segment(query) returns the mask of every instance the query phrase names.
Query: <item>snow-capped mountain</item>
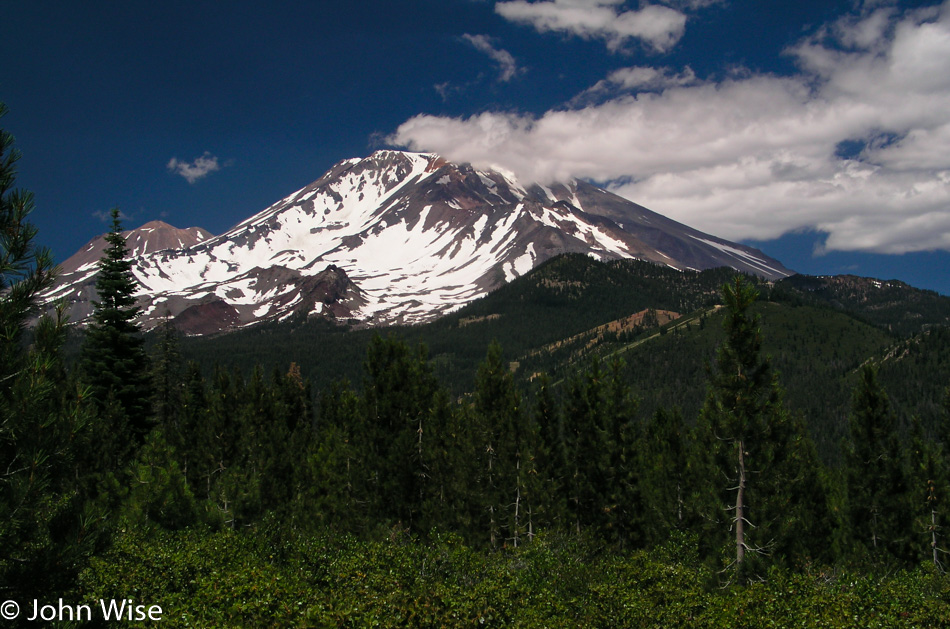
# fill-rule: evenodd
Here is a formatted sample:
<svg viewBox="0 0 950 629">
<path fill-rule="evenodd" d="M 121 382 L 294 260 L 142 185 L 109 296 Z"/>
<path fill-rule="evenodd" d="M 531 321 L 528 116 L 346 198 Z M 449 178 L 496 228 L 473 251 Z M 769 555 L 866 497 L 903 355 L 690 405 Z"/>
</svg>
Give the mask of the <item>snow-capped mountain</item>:
<svg viewBox="0 0 950 629">
<path fill-rule="evenodd" d="M 45 301 L 50 302 L 65 298 L 70 302 L 70 316 L 72 321 L 82 321 L 92 313 L 93 307 L 92 300 L 96 299 L 95 285 L 99 262 L 107 246 L 104 235 L 100 235 L 90 241 L 60 265 L 61 271 L 53 288 L 42 296 Z M 130 255 L 135 261 L 153 252 L 168 249 L 186 249 L 212 237 L 211 233 L 201 228 L 179 229 L 161 221 L 151 221 L 138 228 L 123 232 Z"/>
<path fill-rule="evenodd" d="M 696 231 L 580 180 L 546 187 L 520 184 L 510 174 L 449 163 L 436 155 L 381 150 L 366 158 L 341 161 L 321 178 L 215 238 L 200 230 L 175 230 L 168 225 L 151 223 L 129 233 L 146 328 L 167 316 L 187 332 L 208 333 L 300 313 L 348 319 L 364 324 L 415 323 L 436 318 L 527 272 L 545 260 L 564 252 L 582 252 L 603 259 L 635 257 L 686 270 L 727 266 L 771 278 L 787 276 L 792 272 L 757 250 Z M 64 264 L 65 271 L 59 283 L 45 295 L 49 301 L 64 298 L 74 303 L 73 321 L 88 316 L 95 269 L 93 242 Z M 170 235 L 157 244 L 149 235 L 156 232 L 193 235 L 190 239 Z"/>
</svg>

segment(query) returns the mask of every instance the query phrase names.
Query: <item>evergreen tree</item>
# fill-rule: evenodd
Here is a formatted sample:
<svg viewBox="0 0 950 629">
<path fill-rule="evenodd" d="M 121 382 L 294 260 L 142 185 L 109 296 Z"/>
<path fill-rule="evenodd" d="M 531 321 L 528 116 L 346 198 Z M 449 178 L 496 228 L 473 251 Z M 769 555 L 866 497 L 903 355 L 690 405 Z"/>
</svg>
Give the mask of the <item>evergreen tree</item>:
<svg viewBox="0 0 950 629">
<path fill-rule="evenodd" d="M 180 421 L 183 383 L 182 363 L 177 331 L 168 319 L 165 319 L 159 329 L 159 339 L 150 362 L 151 366 L 153 405 L 152 412 L 159 425 L 176 432 L 181 432 Z"/>
<path fill-rule="evenodd" d="M 157 525 L 170 530 L 180 529 L 197 523 L 200 515 L 197 503 L 180 467 L 175 449 L 165 441 L 163 434 L 159 431 L 152 431 L 139 452 L 131 470 L 131 488 L 123 508 L 124 514 L 130 524 L 137 527 L 146 527 Z"/>
<path fill-rule="evenodd" d="M 897 432 L 896 417 L 891 408 L 888 396 L 878 381 L 876 369 L 868 363 L 861 370 L 859 383 L 854 392 L 850 422 L 851 443 L 845 457 L 847 469 L 847 496 L 850 530 L 856 556 L 860 558 L 871 556 L 875 561 L 889 561 L 895 559 L 908 562 L 911 558 L 910 547 L 911 519 L 906 515 L 912 511 L 907 503 L 908 490 Z"/>
<path fill-rule="evenodd" d="M 634 419 L 637 403 L 623 379 L 623 364 L 616 360 L 606 373 L 596 357 L 587 369 L 572 378 L 565 401 L 564 450 L 567 478 L 565 484 L 572 527 L 579 534 L 587 525 L 619 546 L 641 543 L 640 505 L 637 492 Z"/>
<path fill-rule="evenodd" d="M 208 498 L 209 493 L 204 471 L 207 453 L 212 443 L 211 431 L 209 425 L 209 394 L 206 383 L 197 364 L 192 362 L 187 365 L 183 379 L 179 420 L 180 431 L 166 430 L 166 438 L 177 450 L 183 473 L 196 495 Z"/>
<path fill-rule="evenodd" d="M 425 479 L 422 514 L 419 531 L 427 533 L 434 529 L 453 532 L 468 538 L 477 538 L 477 531 L 473 531 L 473 517 L 477 512 L 472 481 L 476 477 L 477 459 L 472 440 L 472 423 L 469 415 L 464 413 L 465 408 L 452 403 L 448 393 L 443 389 L 439 389 L 433 399 L 430 413 L 426 419 L 426 431 L 420 435 L 420 442 L 425 439 L 424 451 L 420 451 L 420 457 L 425 456 Z"/>
<path fill-rule="evenodd" d="M 517 438 L 518 428 L 523 419 L 521 394 L 515 389 L 508 365 L 503 361 L 500 345 L 494 340 L 490 345 L 485 359 L 479 366 L 476 376 L 473 406 L 476 444 L 480 464 L 478 491 L 484 515 L 486 537 L 492 547 L 501 546 L 508 538 L 517 547 L 522 530 L 524 478 L 522 455 Z"/>
<path fill-rule="evenodd" d="M 944 447 L 942 443 L 927 439 L 919 418 L 915 417 L 912 422 L 911 445 L 909 456 L 909 475 L 911 508 L 914 516 L 915 541 L 913 545 L 919 559 L 932 562 L 936 569 L 943 571 L 943 555 L 947 552 L 944 548 L 946 544 L 943 533 L 943 523 L 946 519 L 946 510 L 944 504 L 948 495 L 948 478 Z"/>
<path fill-rule="evenodd" d="M 950 457 L 950 384 L 945 389 L 943 395 L 942 408 L 942 412 L 939 417 L 939 425 L 936 436 L 938 443 L 942 444 L 945 453 Z"/>
<path fill-rule="evenodd" d="M 652 545 L 662 544 L 676 531 L 686 530 L 694 521 L 689 497 L 690 489 L 689 464 L 689 434 L 679 409 L 669 411 L 660 407 L 646 426 L 638 448 L 640 489 L 646 512 L 644 527 L 648 542 Z"/>
<path fill-rule="evenodd" d="M 111 211 L 112 222 L 111 231 L 104 237 L 108 245 L 100 261 L 96 285 L 98 301 L 94 301 L 94 312 L 82 346 L 81 364 L 85 382 L 90 386 L 92 399 L 100 409 L 105 409 L 110 398 L 114 400 L 120 412 L 116 420 L 124 420 L 123 424 L 103 427 L 118 439 L 123 439 L 136 443 L 141 442 L 150 427 L 150 392 L 148 362 L 139 328 L 134 319 L 139 314 L 134 295 L 136 287 L 131 271 L 131 263 L 120 223 L 118 208 Z"/>
<path fill-rule="evenodd" d="M 312 524 L 331 525 L 342 531 L 358 532 L 367 529 L 371 515 L 366 507 L 360 437 L 362 423 L 359 397 L 346 381 L 335 381 L 320 395 L 317 430 L 312 447 L 303 465 L 297 467 L 300 490 L 295 508 L 295 518 Z"/>
<path fill-rule="evenodd" d="M 477 477 L 481 479 L 480 491 L 483 511 L 488 515 L 489 542 L 494 546 L 502 542 L 516 547 L 534 538 L 541 522 L 538 516 L 543 513 L 547 494 L 539 459 L 544 456 L 540 425 L 532 414 L 525 412 L 523 394 L 516 386 L 509 365 L 503 360 L 501 346 L 497 341 L 493 341 L 477 371 L 473 410 L 480 468 Z"/>
<path fill-rule="evenodd" d="M 793 421 L 783 404 L 783 394 L 769 359 L 762 356 L 762 338 L 758 315 L 751 312 L 758 293 L 744 277 L 737 276 L 723 287 L 723 297 L 728 313 L 724 321 L 726 339 L 717 352 L 716 367 L 710 374 L 710 383 L 700 417 L 702 439 L 711 456 L 712 469 L 708 478 L 717 500 L 706 513 L 707 521 L 714 524 L 708 539 L 726 542 L 722 533 L 731 532 L 732 559 L 729 564 L 734 574 L 741 582 L 765 556 L 774 560 L 790 559 L 787 555 L 795 552 L 792 540 L 827 520 L 824 491 L 817 474 L 813 448 L 800 423 Z"/>
<path fill-rule="evenodd" d="M 64 309 L 61 305 L 52 316 L 42 316 L 34 329 L 31 345 L 27 348 L 22 335 L 29 319 L 36 314 L 37 295 L 53 283 L 55 270 L 49 251 L 35 246 L 36 228 L 27 221 L 34 205 L 31 193 L 13 189 L 18 152 L 13 147 L 13 136 L 0 129 L 0 596 L 22 600 L 64 591 L 81 565 L 81 559 L 90 549 L 80 540 L 92 538 L 91 531 L 82 531 L 82 506 L 75 482 L 74 462 L 79 445 L 85 438 L 89 416 L 69 378 L 60 352 L 66 333 Z M 0 116 L 5 115 L 6 107 L 0 103 Z"/>
<path fill-rule="evenodd" d="M 542 526 L 553 526 L 564 519 L 566 507 L 563 498 L 563 482 L 562 474 L 565 467 L 562 456 L 563 452 L 562 444 L 563 418 L 559 402 L 555 397 L 549 377 L 545 372 L 537 378 L 538 386 L 535 399 L 533 423 L 537 426 L 538 438 L 537 453 L 534 458 L 539 482 L 538 493 L 539 498 L 532 507 L 530 515 L 533 529 Z"/>
<path fill-rule="evenodd" d="M 366 474 L 368 507 L 380 523 L 388 521 L 390 525 L 405 529 L 413 529 L 420 516 L 428 479 L 429 452 L 426 425 L 439 385 L 428 362 L 427 348 L 420 345 L 414 353 L 404 342 L 392 336 L 385 338 L 374 334 L 364 362 L 365 373 L 362 414 L 365 423 L 358 437 L 363 444 L 361 459 Z"/>
</svg>

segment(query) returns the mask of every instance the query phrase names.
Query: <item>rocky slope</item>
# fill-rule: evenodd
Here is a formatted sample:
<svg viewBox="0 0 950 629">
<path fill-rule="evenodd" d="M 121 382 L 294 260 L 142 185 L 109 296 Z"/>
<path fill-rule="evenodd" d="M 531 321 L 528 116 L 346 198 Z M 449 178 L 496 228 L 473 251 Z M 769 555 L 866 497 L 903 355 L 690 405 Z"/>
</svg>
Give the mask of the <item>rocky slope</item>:
<svg viewBox="0 0 950 629">
<path fill-rule="evenodd" d="M 226 330 L 260 321 L 287 318 L 297 313 L 344 319 L 365 325 L 423 322 L 452 311 L 560 253 L 581 252 L 599 259 L 638 258 L 680 269 L 702 269 L 725 266 L 775 279 L 792 272 L 760 251 L 701 233 L 580 180 L 551 186 L 523 185 L 506 173 L 450 163 L 434 155 L 381 150 L 366 158 L 341 161 L 321 178 L 214 238 L 201 230 L 175 230 L 168 225 L 151 223 L 129 233 L 146 328 L 169 316 L 185 331 L 201 334 Z M 90 313 L 96 254 L 92 243 L 64 264 L 66 272 L 47 298 L 67 298 L 73 305 L 73 320 L 81 320 Z"/>
</svg>

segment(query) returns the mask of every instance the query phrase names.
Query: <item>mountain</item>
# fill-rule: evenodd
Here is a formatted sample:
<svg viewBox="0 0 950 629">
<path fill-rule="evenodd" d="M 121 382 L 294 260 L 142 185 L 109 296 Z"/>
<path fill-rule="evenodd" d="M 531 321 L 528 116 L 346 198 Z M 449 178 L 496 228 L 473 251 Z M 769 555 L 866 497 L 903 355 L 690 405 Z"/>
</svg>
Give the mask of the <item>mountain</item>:
<svg viewBox="0 0 950 629">
<path fill-rule="evenodd" d="M 760 251 L 696 231 L 583 181 L 547 186 L 521 184 L 510 174 L 451 163 L 435 155 L 380 150 L 368 158 L 341 161 L 314 182 L 218 236 L 164 248 L 151 244 L 134 254 L 134 267 L 146 328 L 169 315 L 182 330 L 198 334 L 231 329 L 262 321 L 314 315 L 368 326 L 429 321 L 454 310 L 525 273 L 546 260 L 563 253 L 583 253 L 601 260 L 635 258 L 686 271 L 726 266 L 774 280 L 793 273 Z M 74 304 L 73 320 L 80 320 L 88 314 L 93 269 L 87 261 L 65 275 L 46 297 L 50 300 L 64 296 Z"/>
<path fill-rule="evenodd" d="M 91 240 L 60 265 L 60 272 L 56 284 L 41 297 L 47 303 L 66 298 L 70 304 L 70 316 L 73 321 L 81 321 L 91 315 L 93 308 L 92 301 L 96 298 L 95 285 L 98 272 L 98 263 L 108 245 L 103 234 Z M 212 237 L 211 233 L 201 228 L 178 229 L 162 221 L 151 221 L 138 228 L 123 232 L 131 259 L 137 260 L 157 251 L 169 249 L 183 250 L 198 244 Z"/>
</svg>

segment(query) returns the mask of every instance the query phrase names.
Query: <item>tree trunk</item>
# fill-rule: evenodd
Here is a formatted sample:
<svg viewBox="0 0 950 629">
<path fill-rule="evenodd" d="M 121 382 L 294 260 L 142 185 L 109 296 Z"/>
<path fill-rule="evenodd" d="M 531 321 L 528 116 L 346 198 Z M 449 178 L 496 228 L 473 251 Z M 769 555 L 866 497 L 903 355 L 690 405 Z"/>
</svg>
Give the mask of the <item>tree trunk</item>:
<svg viewBox="0 0 950 629">
<path fill-rule="evenodd" d="M 740 440 L 738 443 L 739 482 L 737 492 L 735 509 L 736 513 L 736 561 L 737 567 L 741 565 L 744 559 L 745 550 L 744 517 L 745 466 L 744 461 L 744 443 Z"/>
<path fill-rule="evenodd" d="M 520 521 L 519 523 L 520 495 L 521 478 L 520 475 L 520 453 L 516 458 L 516 496 L 514 506 L 514 525 L 513 544 L 516 549 L 518 547 L 519 539 L 519 531 Z"/>
</svg>

